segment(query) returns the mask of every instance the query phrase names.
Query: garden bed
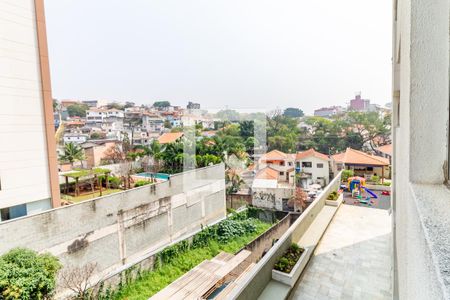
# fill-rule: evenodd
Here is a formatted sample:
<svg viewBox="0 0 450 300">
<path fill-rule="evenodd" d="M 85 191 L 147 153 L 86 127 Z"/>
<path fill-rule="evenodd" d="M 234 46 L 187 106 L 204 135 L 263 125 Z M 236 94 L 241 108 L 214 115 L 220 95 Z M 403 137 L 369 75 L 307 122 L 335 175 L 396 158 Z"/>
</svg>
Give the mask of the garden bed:
<svg viewBox="0 0 450 300">
<path fill-rule="evenodd" d="M 180 277 L 205 260 L 215 257 L 221 250 L 233 254 L 242 248 L 261 234 L 269 229 L 272 224 L 264 222 L 258 219 L 250 218 L 248 212 L 245 211 L 234 215 L 230 218 L 210 227 L 207 227 L 193 237 L 191 241 L 186 240 L 166 248 L 161 252 L 156 255 L 154 268 L 150 271 L 140 272 L 135 280 L 129 280 L 124 284 L 119 286 L 118 290 L 114 292 L 108 291 L 108 297 L 103 299 L 110 299 L 145 300 L 155 294 Z"/>
<path fill-rule="evenodd" d="M 339 206 L 343 201 L 343 197 L 344 199 L 343 193 L 338 193 L 337 191 L 333 191 L 328 195 L 326 201 L 325 199 L 326 205 L 335 206 Z"/>
<path fill-rule="evenodd" d="M 292 287 L 294 286 L 302 272 L 305 267 L 308 260 L 306 259 L 308 250 L 300 247 L 296 244 L 292 244 L 286 251 L 282 257 L 278 261 L 275 265 L 272 271 L 272 279 Z"/>
</svg>

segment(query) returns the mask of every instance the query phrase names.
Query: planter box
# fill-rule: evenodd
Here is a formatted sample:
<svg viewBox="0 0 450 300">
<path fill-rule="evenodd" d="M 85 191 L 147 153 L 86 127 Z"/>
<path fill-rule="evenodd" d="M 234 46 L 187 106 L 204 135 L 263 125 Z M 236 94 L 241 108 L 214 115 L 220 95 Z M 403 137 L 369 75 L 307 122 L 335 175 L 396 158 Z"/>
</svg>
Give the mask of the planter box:
<svg viewBox="0 0 450 300">
<path fill-rule="evenodd" d="M 276 270 L 272 269 L 272 279 L 276 281 L 280 282 L 289 286 L 292 288 L 295 284 L 300 276 L 308 261 L 309 256 L 308 253 L 310 250 L 309 248 L 305 248 L 304 251 L 294 267 L 290 273 L 286 273 Z"/>
<path fill-rule="evenodd" d="M 337 200 L 326 200 L 326 205 L 335 206 L 339 206 L 343 201 L 343 196 L 344 196 L 342 192 Z"/>
</svg>

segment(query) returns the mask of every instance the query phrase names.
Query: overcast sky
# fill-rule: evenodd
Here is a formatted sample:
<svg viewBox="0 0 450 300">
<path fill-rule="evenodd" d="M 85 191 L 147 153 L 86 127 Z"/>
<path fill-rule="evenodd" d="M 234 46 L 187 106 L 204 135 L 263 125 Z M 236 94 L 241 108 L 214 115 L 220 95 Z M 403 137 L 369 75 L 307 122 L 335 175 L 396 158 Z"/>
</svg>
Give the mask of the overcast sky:
<svg viewBox="0 0 450 300">
<path fill-rule="evenodd" d="M 174 104 L 185 105 L 188 100 L 199 102 L 205 107 L 218 108 L 226 107 L 259 109 L 298 107 L 309 113 L 322 106 L 343 105 L 358 91 L 375 103 L 384 104 L 390 101 L 391 89 L 391 1 L 363 0 L 188 0 L 45 0 L 49 49 L 54 98 L 129 100 L 138 103 L 150 104 L 157 100 L 169 100 Z"/>
</svg>

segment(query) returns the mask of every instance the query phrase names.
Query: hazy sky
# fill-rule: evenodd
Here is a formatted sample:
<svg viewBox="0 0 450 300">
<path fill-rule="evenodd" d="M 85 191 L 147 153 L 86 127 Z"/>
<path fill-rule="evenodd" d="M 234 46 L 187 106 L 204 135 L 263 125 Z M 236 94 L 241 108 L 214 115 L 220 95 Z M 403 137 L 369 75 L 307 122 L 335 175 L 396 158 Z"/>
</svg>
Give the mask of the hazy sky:
<svg viewBox="0 0 450 300">
<path fill-rule="evenodd" d="M 174 104 L 185 105 L 188 100 L 199 102 L 205 107 L 253 108 L 300 107 L 308 113 L 319 107 L 337 104 L 344 105 L 358 91 L 362 91 L 362 96 L 380 104 L 389 103 L 391 92 L 391 1 L 363 0 L 184 0 L 45 0 L 50 59 L 54 97 L 60 98 L 127 100 L 149 104 L 157 100 L 169 100 Z"/>
</svg>

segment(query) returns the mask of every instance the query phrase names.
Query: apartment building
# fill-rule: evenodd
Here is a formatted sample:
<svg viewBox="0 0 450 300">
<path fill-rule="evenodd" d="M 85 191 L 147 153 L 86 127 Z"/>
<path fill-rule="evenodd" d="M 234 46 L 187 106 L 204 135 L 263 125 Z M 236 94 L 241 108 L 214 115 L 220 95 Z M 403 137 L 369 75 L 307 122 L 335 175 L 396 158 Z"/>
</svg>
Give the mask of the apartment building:
<svg viewBox="0 0 450 300">
<path fill-rule="evenodd" d="M 0 0 L 0 7 L 2 7 L 2 18 L 0 28 L 0 99 L 2 106 L 0 113 L 0 177 L 0 220 L 3 221 L 35 213 L 55 207 L 60 206 L 58 175 L 51 89 L 43 0 L 29 1 L 20 1 L 20 5 L 15 5 L 16 1 L 8 1 Z"/>
<path fill-rule="evenodd" d="M 449 177 L 449 59 L 449 1 L 431 1 L 399 0 L 394 2 L 393 27 L 394 35 L 393 68 L 393 190 L 395 274 L 394 299 L 450 299 L 450 225 L 450 191 L 447 186 Z"/>
</svg>

